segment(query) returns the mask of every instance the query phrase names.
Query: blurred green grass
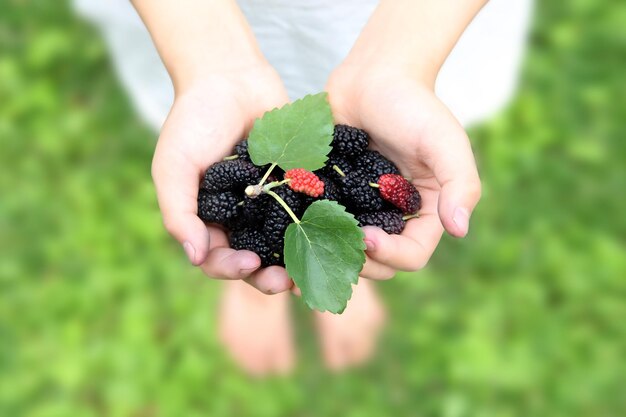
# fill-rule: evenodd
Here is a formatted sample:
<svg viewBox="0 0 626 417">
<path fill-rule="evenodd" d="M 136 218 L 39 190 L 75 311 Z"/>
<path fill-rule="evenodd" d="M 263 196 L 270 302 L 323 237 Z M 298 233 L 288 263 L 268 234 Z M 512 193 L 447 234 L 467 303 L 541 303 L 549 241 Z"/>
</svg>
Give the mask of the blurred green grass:
<svg viewBox="0 0 626 417">
<path fill-rule="evenodd" d="M 626 184 L 626 3 L 619 1 L 540 2 L 519 93 L 509 108 L 492 121 L 470 131 L 484 182 L 484 197 L 475 215 L 471 236 L 461 241 L 446 238 L 426 269 L 417 274 L 403 274 L 381 285 L 393 320 L 376 361 L 364 368 L 341 375 L 329 375 L 322 369 L 305 309 L 296 304 L 301 363 L 294 377 L 252 382 L 231 364 L 215 339 L 214 314 L 219 286 L 186 263 L 181 249 L 163 231 L 149 175 L 154 135 L 138 121 L 113 74 L 104 46 L 94 30 L 74 17 L 64 2 L 7 0 L 0 5 L 0 416 L 317 416 L 625 416 L 626 354 L 626 218 L 623 214 Z"/>
</svg>

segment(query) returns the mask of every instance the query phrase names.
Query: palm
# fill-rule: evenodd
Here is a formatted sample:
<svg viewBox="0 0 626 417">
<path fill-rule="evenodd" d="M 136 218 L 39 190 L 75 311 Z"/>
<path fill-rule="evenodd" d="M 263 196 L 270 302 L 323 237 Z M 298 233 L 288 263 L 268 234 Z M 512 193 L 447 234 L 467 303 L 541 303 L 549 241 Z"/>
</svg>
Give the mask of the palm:
<svg viewBox="0 0 626 417">
<path fill-rule="evenodd" d="M 255 119 L 268 109 L 283 105 L 287 100 L 286 92 L 274 70 L 265 69 L 257 71 L 247 69 L 244 73 L 221 77 L 207 78 L 178 97 L 163 127 L 153 161 L 153 175 L 166 228 L 182 243 L 193 263 L 201 266 L 207 275 L 220 278 L 232 279 L 249 277 L 258 268 L 260 261 L 256 255 L 247 251 L 235 251 L 229 248 L 225 232 L 216 226 L 205 226 L 197 216 L 197 202 L 198 184 L 203 173 L 210 165 L 232 153 L 233 146 L 247 135 Z M 256 286 L 268 291 L 281 291 L 290 285 L 284 271 L 269 268 L 271 274 L 260 275 L 262 279 L 253 280 Z"/>
<path fill-rule="evenodd" d="M 394 162 L 405 176 L 409 177 L 422 195 L 423 205 L 418 219 L 410 220 L 401 236 L 384 236 L 377 230 L 366 229 L 366 239 L 377 240 L 381 246 L 391 246 L 390 250 L 381 249 L 378 253 L 369 253 L 367 272 L 372 271 L 374 277 L 385 277 L 393 275 L 394 269 L 415 270 L 424 266 L 439 242 L 443 229 L 442 222 L 450 232 L 450 220 L 442 217 L 441 190 L 446 181 L 443 168 L 466 156 L 470 145 L 457 138 L 466 139 L 463 129 L 447 109 L 430 90 L 406 78 L 394 76 L 371 78 L 364 82 L 341 82 L 340 77 L 331 78 L 328 89 L 333 112 L 338 122 L 356 126 L 367 131 L 371 137 L 371 146 L 378 150 Z"/>
<path fill-rule="evenodd" d="M 372 146 L 394 161 L 404 175 L 410 178 L 423 196 L 424 206 L 420 212 L 421 216 L 437 215 L 437 204 L 440 187 L 431 168 L 426 164 L 427 155 L 424 151 L 433 135 L 431 126 L 437 123 L 432 119 L 441 118 L 442 114 L 436 113 L 437 102 L 425 92 L 420 92 L 423 96 L 406 94 L 403 90 L 398 92 L 386 90 L 379 93 L 375 90 L 371 96 L 366 95 L 363 100 L 361 114 L 366 115 L 363 119 L 363 128 L 372 135 Z M 380 109 L 426 109 L 418 114 L 419 118 L 414 118 L 409 114 L 398 111 L 376 111 Z"/>
<path fill-rule="evenodd" d="M 191 165 L 200 172 L 232 152 L 233 145 L 243 138 L 252 126 L 254 119 L 263 114 L 267 109 L 284 104 L 287 98 L 280 81 L 271 74 L 259 75 L 250 74 L 247 82 L 229 80 L 224 78 L 207 80 L 177 99 L 164 126 L 157 148 L 155 159 L 160 159 L 160 152 L 173 153 L 175 157 Z M 244 89 L 241 85 L 250 87 Z"/>
</svg>

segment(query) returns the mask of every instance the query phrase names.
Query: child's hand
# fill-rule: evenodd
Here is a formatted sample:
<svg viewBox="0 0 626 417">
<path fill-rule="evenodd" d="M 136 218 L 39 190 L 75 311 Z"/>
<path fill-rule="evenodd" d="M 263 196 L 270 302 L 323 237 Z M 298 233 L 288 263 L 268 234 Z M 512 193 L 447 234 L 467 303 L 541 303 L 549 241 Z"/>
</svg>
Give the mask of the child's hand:
<svg viewBox="0 0 626 417">
<path fill-rule="evenodd" d="M 197 215 L 197 198 L 200 180 L 205 170 L 213 163 L 232 153 L 234 145 L 246 136 L 256 118 L 261 116 L 266 110 L 281 106 L 289 100 L 278 75 L 267 64 L 236 71 L 230 70 L 223 75 L 213 74 L 195 81 L 181 91 L 177 91 L 177 97 L 160 135 L 152 165 L 152 174 L 165 227 L 181 244 L 193 265 L 199 265 L 208 276 L 223 279 L 244 279 L 262 292 L 275 293 L 287 290 L 293 285 L 283 268 L 272 267 L 259 270 L 260 258 L 251 251 L 236 251 L 230 248 L 224 231 L 216 226 L 206 226 Z"/>
<path fill-rule="evenodd" d="M 367 261 L 361 274 L 367 278 L 384 279 L 392 277 L 396 270 L 413 271 L 423 268 L 439 242 L 444 228 L 453 236 L 464 237 L 468 231 L 470 214 L 480 198 L 481 187 L 472 151 L 465 131 L 448 110 L 435 96 L 431 88 L 402 73 L 393 73 L 386 69 L 368 71 L 344 64 L 337 69 L 330 78 L 327 88 L 336 123 L 343 123 L 364 129 L 371 135 L 371 145 L 394 162 L 405 176 L 410 177 L 422 196 L 423 205 L 419 218 L 409 220 L 402 235 L 388 235 L 380 229 L 373 227 L 365 227 L 367 250 Z"/>
</svg>

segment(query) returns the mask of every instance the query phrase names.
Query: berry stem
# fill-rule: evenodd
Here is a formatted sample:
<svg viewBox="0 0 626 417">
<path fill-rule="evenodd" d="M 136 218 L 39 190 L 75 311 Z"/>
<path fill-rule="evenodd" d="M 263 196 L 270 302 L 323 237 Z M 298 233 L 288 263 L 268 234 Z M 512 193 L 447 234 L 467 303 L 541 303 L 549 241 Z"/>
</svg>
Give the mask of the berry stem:
<svg viewBox="0 0 626 417">
<path fill-rule="evenodd" d="M 234 160 L 239 158 L 239 155 L 237 154 L 233 155 L 232 155 L 224 157 L 223 160 L 224 161 Z"/>
<path fill-rule="evenodd" d="M 342 177 L 344 177 L 346 176 L 344 172 L 336 165 L 333 165 L 332 168 L 334 170 Z"/>
<path fill-rule="evenodd" d="M 412 214 L 406 215 L 401 218 L 405 221 L 406 221 L 413 218 L 418 218 L 420 217 L 419 213 L 416 213 Z"/>
<path fill-rule="evenodd" d="M 368 184 L 372 187 L 376 188 L 380 188 L 380 187 L 377 183 L 373 183 L 371 182 Z"/>
<path fill-rule="evenodd" d="M 271 173 L 272 171 L 277 165 L 276 163 L 273 163 L 268 169 L 266 173 L 264 175 L 259 184 L 259 186 L 262 186 L 265 182 Z"/>
<path fill-rule="evenodd" d="M 281 181 L 276 181 L 269 183 L 263 187 L 263 191 L 266 192 L 276 187 L 290 182 L 292 180 L 290 179 L 286 179 Z"/>
<path fill-rule="evenodd" d="M 279 195 L 274 192 L 270 190 L 267 190 L 266 193 L 272 196 L 281 205 L 294 221 L 297 225 L 301 222 L 300 221 L 296 215 L 295 215 L 291 209 Z"/>
<path fill-rule="evenodd" d="M 251 185 L 246 187 L 245 192 L 246 195 L 252 198 L 254 198 L 258 196 L 263 193 L 263 187 L 259 185 Z"/>
</svg>

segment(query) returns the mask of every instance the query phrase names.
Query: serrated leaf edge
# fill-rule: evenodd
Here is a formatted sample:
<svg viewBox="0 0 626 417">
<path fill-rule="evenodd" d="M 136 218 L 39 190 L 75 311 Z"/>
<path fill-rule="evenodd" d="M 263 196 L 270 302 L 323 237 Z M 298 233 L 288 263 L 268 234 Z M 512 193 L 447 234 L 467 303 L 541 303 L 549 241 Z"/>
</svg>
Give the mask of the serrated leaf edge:
<svg viewBox="0 0 626 417">
<path fill-rule="evenodd" d="M 265 121 L 263 120 L 266 116 L 275 112 L 284 110 L 284 109 L 293 107 L 297 103 L 301 102 L 310 97 L 321 97 L 328 103 L 328 92 L 322 92 L 315 94 L 308 94 L 301 98 L 286 104 L 281 107 L 276 107 L 266 112 L 254 121 L 253 127 L 249 134 L 249 138 L 252 136 L 255 129 L 262 129 L 261 127 Z M 291 160 L 279 162 L 274 161 L 269 161 L 267 162 L 263 161 L 257 162 L 252 152 L 250 152 L 250 156 L 254 164 L 260 166 L 269 163 L 276 164 L 281 168 L 287 170 L 291 165 L 283 166 L 283 165 L 296 162 Z M 325 146 L 327 150 L 324 156 L 324 160 L 322 164 L 319 168 L 311 169 L 313 170 L 321 168 L 325 164 L 328 159 L 328 154 L 332 149 L 330 142 Z M 289 145 L 295 138 L 295 135 L 286 143 L 282 151 L 281 156 L 276 159 L 280 160 L 284 155 L 285 149 L 287 149 Z M 329 104 L 329 109 L 332 121 L 332 111 Z M 300 121 L 300 126 L 304 123 L 304 119 Z M 329 134 L 332 142 L 332 130 Z M 281 130 L 283 127 L 284 123 L 281 123 Z M 262 136 L 267 137 L 267 135 L 261 134 Z"/>
<path fill-rule="evenodd" d="M 360 247 L 362 258 L 361 269 L 357 274 L 355 279 L 350 281 L 350 293 L 341 309 L 335 311 L 330 309 L 322 308 L 313 304 L 307 299 L 303 298 L 306 305 L 311 309 L 323 312 L 327 311 L 334 314 L 341 314 L 347 307 L 348 302 L 351 300 L 353 293 L 353 286 L 358 284 L 359 276 L 365 262 L 365 256 L 364 252 L 366 246 L 363 240 L 365 235 L 361 228 L 358 226 L 358 222 L 353 214 L 347 211 L 347 208 L 335 201 L 329 200 L 319 200 L 310 205 L 308 209 L 315 204 L 327 202 L 342 209 L 341 211 L 346 218 L 349 218 L 358 229 L 362 238 L 360 241 Z M 310 245 L 310 240 L 301 225 L 303 223 L 308 223 L 311 219 L 303 220 L 298 224 L 294 223 L 289 226 L 290 227 L 294 226 L 300 228 Z M 326 216 L 318 216 L 313 219 L 327 217 Z M 287 271 L 289 274 L 289 269 L 286 264 Z M 318 260 L 319 265 L 323 264 Z M 334 299 L 338 301 L 337 298 Z"/>
</svg>

